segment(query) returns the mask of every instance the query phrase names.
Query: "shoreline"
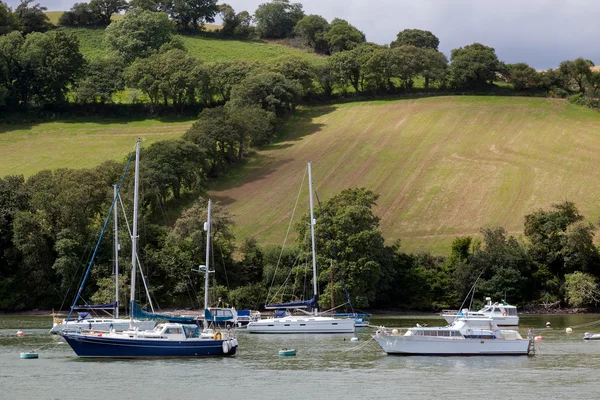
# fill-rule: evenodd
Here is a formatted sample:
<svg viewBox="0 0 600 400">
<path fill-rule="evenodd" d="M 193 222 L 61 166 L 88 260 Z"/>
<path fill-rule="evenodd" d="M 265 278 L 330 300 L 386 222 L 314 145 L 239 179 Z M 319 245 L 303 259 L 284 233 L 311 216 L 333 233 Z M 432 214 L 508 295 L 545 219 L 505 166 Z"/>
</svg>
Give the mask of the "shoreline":
<svg viewBox="0 0 600 400">
<path fill-rule="evenodd" d="M 531 307 L 518 310 L 519 315 L 572 315 L 595 314 L 600 314 L 600 308 L 595 307 L 579 308 L 557 308 Z M 422 311 L 418 310 L 389 308 L 387 309 L 377 309 L 356 311 L 359 313 L 368 313 L 375 316 L 396 315 L 440 316 L 440 311 Z M 0 312 L 0 316 L 29 316 L 52 317 L 53 314 L 58 317 L 66 317 L 69 311 L 44 310 L 34 309 L 34 310 L 11 312 Z M 179 309 L 166 309 L 159 312 L 161 313 L 179 315 L 201 316 L 203 314 L 201 310 Z M 260 311 L 264 315 L 270 315 L 270 312 Z"/>
</svg>

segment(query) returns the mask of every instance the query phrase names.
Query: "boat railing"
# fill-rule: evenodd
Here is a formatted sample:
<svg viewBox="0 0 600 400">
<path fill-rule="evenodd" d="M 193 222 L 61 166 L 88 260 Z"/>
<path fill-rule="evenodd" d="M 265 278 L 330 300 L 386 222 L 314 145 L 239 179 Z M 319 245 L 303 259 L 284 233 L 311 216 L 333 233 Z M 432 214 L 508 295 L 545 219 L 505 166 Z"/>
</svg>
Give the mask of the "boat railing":
<svg viewBox="0 0 600 400">
<path fill-rule="evenodd" d="M 454 309 L 444 309 L 441 311 L 441 315 L 454 315 L 458 314 L 460 310 Z"/>
</svg>

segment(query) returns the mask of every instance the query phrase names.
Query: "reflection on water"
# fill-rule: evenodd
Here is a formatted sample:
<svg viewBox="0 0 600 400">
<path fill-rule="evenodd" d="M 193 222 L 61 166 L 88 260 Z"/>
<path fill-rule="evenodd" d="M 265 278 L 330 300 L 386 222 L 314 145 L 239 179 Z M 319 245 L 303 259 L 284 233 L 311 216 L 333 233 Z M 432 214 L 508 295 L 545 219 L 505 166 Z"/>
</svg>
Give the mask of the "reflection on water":
<svg viewBox="0 0 600 400">
<path fill-rule="evenodd" d="M 539 330 L 543 340 L 536 344 L 536 357 L 404 357 L 386 356 L 371 339 L 374 327 L 357 331 L 360 342 L 350 342 L 352 334 L 328 335 L 254 335 L 241 331 L 239 335 L 239 353 L 234 358 L 143 360 L 85 360 L 76 358 L 70 347 L 47 333 L 51 326 L 51 317 L 0 317 L 0 398 L 39 399 L 135 398 L 154 399 L 188 398 L 192 395 L 201 398 L 290 398 L 294 399 L 349 398 L 406 398 L 410 396 L 425 398 L 447 398 L 451 396 L 482 398 L 528 398 L 535 399 L 558 398 L 596 399 L 600 397 L 600 383 L 597 378 L 600 361 L 600 341 L 585 343 L 582 339 L 584 331 L 600 332 L 600 327 L 575 328 L 573 334 L 566 334 L 564 328 L 600 320 L 600 315 L 544 316 L 521 316 L 520 330 L 524 336 L 529 328 L 544 328 L 546 321 L 551 322 L 553 330 Z M 443 325 L 444 321 L 436 315 L 372 317 L 373 326 L 407 327 L 426 323 L 430 326 Z M 36 350 L 41 357 L 36 360 L 19 360 L 19 352 Z M 277 351 L 282 348 L 297 348 L 297 357 L 279 357 Z M 16 330 L 26 331 L 25 338 L 16 338 Z"/>
</svg>

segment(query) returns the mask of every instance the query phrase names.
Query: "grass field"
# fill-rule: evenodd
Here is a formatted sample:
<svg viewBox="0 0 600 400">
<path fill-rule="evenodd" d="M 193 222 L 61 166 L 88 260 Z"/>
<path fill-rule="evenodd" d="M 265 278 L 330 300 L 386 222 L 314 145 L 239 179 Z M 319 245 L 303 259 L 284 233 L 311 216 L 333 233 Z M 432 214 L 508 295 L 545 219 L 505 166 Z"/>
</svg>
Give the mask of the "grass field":
<svg viewBox="0 0 600 400">
<path fill-rule="evenodd" d="M 283 57 L 294 56 L 313 61 L 322 60 L 322 56 L 298 49 L 276 44 L 259 41 L 224 39 L 217 37 L 198 35 L 179 35 L 190 54 L 206 63 L 210 63 L 222 61 L 232 61 L 239 60 L 272 62 Z M 103 41 L 104 35 L 104 28 L 76 28 L 62 27 L 61 29 L 72 33 L 78 37 L 80 42 L 80 50 L 87 59 L 93 59 L 105 56 L 109 53 Z"/>
<path fill-rule="evenodd" d="M 600 188 L 594 184 L 600 180 L 600 113 L 558 100 L 535 98 L 498 97 L 438 97 L 412 100 L 361 102 L 304 109 L 290 122 L 286 135 L 278 142 L 258 154 L 251 162 L 212 191 L 210 195 L 226 204 L 235 217 L 238 241 L 253 234 L 263 243 L 281 244 L 308 161 L 313 161 L 313 179 L 322 200 L 346 188 L 364 186 L 380 194 L 376 210 L 384 236 L 389 242 L 400 238 L 404 250 L 416 251 L 423 249 L 446 253 L 453 238 L 460 235 L 477 235 L 480 228 L 502 226 L 515 236 L 522 234 L 524 214 L 566 199 L 574 201 L 582 213 L 595 223 L 600 215 Z M 297 215 L 307 211 L 307 190 L 305 185 Z"/>
<path fill-rule="evenodd" d="M 44 169 L 93 167 L 107 160 L 122 160 L 132 149 L 137 138 L 144 138 L 144 146 L 159 140 L 180 137 L 194 121 L 185 119 L 177 120 L 162 120 L 156 119 L 140 120 L 100 119 L 91 120 L 77 119 L 66 122 L 53 122 L 30 125 L 18 125 L 0 124 L 0 176 L 19 174 L 29 176 Z"/>
</svg>

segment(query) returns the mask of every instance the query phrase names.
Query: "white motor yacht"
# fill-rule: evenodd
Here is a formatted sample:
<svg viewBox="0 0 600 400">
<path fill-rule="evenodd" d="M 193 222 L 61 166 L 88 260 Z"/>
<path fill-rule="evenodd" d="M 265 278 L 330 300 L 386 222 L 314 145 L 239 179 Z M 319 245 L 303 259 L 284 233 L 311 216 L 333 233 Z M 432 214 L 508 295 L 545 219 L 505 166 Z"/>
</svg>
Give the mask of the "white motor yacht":
<svg viewBox="0 0 600 400">
<path fill-rule="evenodd" d="M 466 317 L 471 319 L 471 325 L 477 325 L 478 322 L 481 322 L 482 326 L 487 326 L 487 318 L 492 318 L 498 327 L 514 327 L 518 326 L 519 318 L 517 311 L 517 307 L 509 304 L 504 301 L 502 303 L 492 302 L 490 297 L 486 297 L 487 304 L 483 308 L 478 311 L 471 311 L 468 309 L 464 309 L 460 311 L 456 310 L 443 310 L 441 316 L 450 324 L 460 317 Z"/>
</svg>

